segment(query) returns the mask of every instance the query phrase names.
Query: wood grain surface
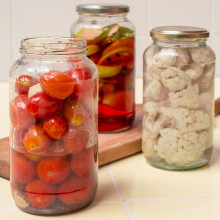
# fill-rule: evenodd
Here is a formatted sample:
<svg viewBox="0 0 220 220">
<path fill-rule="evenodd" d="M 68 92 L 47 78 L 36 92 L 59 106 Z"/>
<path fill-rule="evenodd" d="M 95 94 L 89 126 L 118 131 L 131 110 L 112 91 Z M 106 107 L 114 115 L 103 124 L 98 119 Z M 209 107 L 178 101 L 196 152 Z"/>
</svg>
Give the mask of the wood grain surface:
<svg viewBox="0 0 220 220">
<path fill-rule="evenodd" d="M 99 166 L 103 165 L 122 158 L 136 153 L 141 151 L 141 139 L 142 109 L 142 105 L 136 105 L 136 115 L 133 127 L 126 131 L 117 133 L 103 134 L 98 134 L 98 150 Z M 4 177 L 9 180 L 10 174 L 9 145 L 9 138 L 8 137 L 0 139 L 0 176 Z"/>
</svg>

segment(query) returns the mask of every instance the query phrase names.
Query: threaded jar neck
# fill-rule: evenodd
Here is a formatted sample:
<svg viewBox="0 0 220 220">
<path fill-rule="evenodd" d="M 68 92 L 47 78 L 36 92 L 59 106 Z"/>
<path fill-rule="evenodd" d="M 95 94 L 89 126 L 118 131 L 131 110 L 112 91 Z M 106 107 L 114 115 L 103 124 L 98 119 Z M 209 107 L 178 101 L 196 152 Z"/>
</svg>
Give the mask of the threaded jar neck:
<svg viewBox="0 0 220 220">
<path fill-rule="evenodd" d="M 31 38 L 23 39 L 21 42 L 20 52 L 21 54 L 34 55 L 63 55 L 65 56 L 82 55 L 86 54 L 87 50 L 87 45 L 86 40 L 79 38 L 58 37 L 50 37 L 42 38 L 44 37 L 39 37 L 37 38 Z"/>
</svg>

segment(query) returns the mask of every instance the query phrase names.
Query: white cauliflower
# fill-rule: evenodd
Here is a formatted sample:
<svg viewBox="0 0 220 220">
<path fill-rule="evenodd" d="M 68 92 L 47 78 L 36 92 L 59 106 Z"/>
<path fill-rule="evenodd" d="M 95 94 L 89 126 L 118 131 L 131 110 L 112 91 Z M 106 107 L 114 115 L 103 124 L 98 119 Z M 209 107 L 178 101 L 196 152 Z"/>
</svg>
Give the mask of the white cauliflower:
<svg viewBox="0 0 220 220">
<path fill-rule="evenodd" d="M 200 131 L 204 129 L 207 129 L 211 124 L 211 122 L 208 114 L 200 110 L 190 110 L 182 108 L 176 108 L 172 109 L 171 115 L 174 120 L 174 125 L 180 132 L 181 133 L 185 133 L 193 131 Z"/>
<path fill-rule="evenodd" d="M 144 154 L 147 158 L 153 158 L 158 157 L 157 151 L 156 151 L 154 147 L 155 147 L 158 141 L 158 138 L 154 139 L 153 140 L 147 131 L 143 131 L 142 134 L 142 150 Z"/>
<path fill-rule="evenodd" d="M 214 64 L 210 64 L 212 65 L 207 65 L 207 66 L 204 73 L 203 73 L 202 77 L 199 78 L 198 83 L 199 86 L 201 90 L 205 90 L 209 89 L 210 86 L 214 84 L 213 79 L 214 81 L 214 76 L 215 68 Z"/>
<path fill-rule="evenodd" d="M 191 132 L 183 134 L 180 133 L 177 129 L 167 128 L 162 130 L 161 130 L 160 134 L 161 136 L 158 141 L 158 145 L 155 146 L 155 148 L 158 152 L 158 155 L 162 158 L 168 163 L 175 164 L 188 164 L 194 162 L 199 159 L 205 149 L 212 147 L 208 145 L 209 141 L 209 134 L 205 131 L 203 131 L 199 133 L 195 132 Z"/>
<path fill-rule="evenodd" d="M 178 66 L 183 66 L 188 64 L 190 57 L 187 49 L 181 48 L 176 48 L 177 58 L 175 65 Z"/>
<path fill-rule="evenodd" d="M 197 109 L 200 105 L 200 99 L 198 85 L 193 85 L 195 86 L 189 85 L 188 86 L 186 89 L 181 90 L 177 92 L 171 92 L 169 95 L 170 100 L 171 104 L 171 107 L 182 107 L 190 109 Z"/>
<path fill-rule="evenodd" d="M 177 59 L 177 54 L 176 50 L 171 48 L 172 49 L 166 48 L 164 49 L 163 49 L 153 57 L 153 63 L 158 65 L 161 68 L 167 68 L 175 64 L 175 63 Z"/>
<path fill-rule="evenodd" d="M 155 120 L 160 113 L 160 108 L 158 103 L 152 102 L 146 102 L 143 106 L 143 114 L 146 115 L 146 120 L 151 123 L 154 122 L 155 122 Z"/>
<path fill-rule="evenodd" d="M 153 44 L 151 46 L 147 48 L 146 52 L 144 54 L 144 58 L 147 65 L 151 65 L 153 61 L 153 56 L 157 53 L 159 52 L 159 47 L 157 45 Z"/>
<path fill-rule="evenodd" d="M 192 60 L 197 63 L 205 64 L 211 62 L 215 60 L 215 55 L 212 50 L 208 47 L 204 46 L 205 47 L 197 47 L 191 48 L 189 49 L 191 56 Z"/>
<path fill-rule="evenodd" d="M 189 68 L 185 70 L 185 73 L 189 76 L 191 80 L 195 80 L 199 78 L 202 74 L 204 70 L 205 69 L 201 66 L 203 65 L 197 64 L 192 64 L 194 65 L 189 65 Z"/>
<path fill-rule="evenodd" d="M 201 108 L 210 115 L 213 115 L 214 117 L 214 93 L 213 91 L 211 92 L 205 92 L 200 94 L 200 98 Z"/>
<path fill-rule="evenodd" d="M 190 84 L 191 80 L 187 74 L 183 71 L 174 67 L 170 67 L 161 73 L 161 78 L 163 86 L 172 91 L 177 91 L 183 89 L 188 85 Z"/>
<path fill-rule="evenodd" d="M 148 81 L 152 81 L 154 79 L 160 80 L 161 78 L 161 72 L 165 70 L 160 68 L 159 67 L 159 66 L 155 64 L 151 64 L 153 65 L 149 65 L 147 68 L 147 70 L 145 74 L 144 72 L 145 78 L 145 79 L 148 83 Z"/>
<path fill-rule="evenodd" d="M 168 108 L 164 107 L 160 107 L 160 111 L 158 108 L 159 108 L 159 104 L 156 108 L 155 104 L 152 103 L 154 102 L 149 102 L 148 105 L 148 111 L 144 111 L 143 122 L 143 131 L 148 131 L 146 132 L 150 133 L 150 137 L 154 139 L 155 138 L 159 135 L 161 129 L 170 126 L 171 122 Z M 155 113 L 154 111 L 155 108 Z"/>
<path fill-rule="evenodd" d="M 161 93 L 162 87 L 159 81 L 158 80 L 154 80 L 144 89 L 143 96 L 146 98 L 152 98 L 156 100 L 159 100 L 160 99 L 160 95 Z"/>
</svg>

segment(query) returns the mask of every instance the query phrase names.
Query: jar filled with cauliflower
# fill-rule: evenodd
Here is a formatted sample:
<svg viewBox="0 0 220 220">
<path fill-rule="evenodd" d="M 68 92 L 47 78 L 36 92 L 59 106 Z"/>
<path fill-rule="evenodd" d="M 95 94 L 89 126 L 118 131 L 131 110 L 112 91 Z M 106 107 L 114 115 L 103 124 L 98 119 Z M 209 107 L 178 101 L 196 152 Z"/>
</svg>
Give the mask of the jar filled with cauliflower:
<svg viewBox="0 0 220 220">
<path fill-rule="evenodd" d="M 144 62 L 144 70 L 143 77 L 144 81 L 143 100 L 143 117 L 142 148 L 143 152 L 149 164 L 159 168 L 171 170 L 184 170 L 196 168 L 206 165 L 211 157 L 213 144 L 213 128 L 214 106 L 214 84 L 215 62 L 215 55 L 212 49 L 205 44 L 209 36 L 209 32 L 202 28 L 174 26 L 158 27 L 151 30 L 150 34 L 153 40 L 153 44 L 146 49 L 143 56 Z"/>
</svg>

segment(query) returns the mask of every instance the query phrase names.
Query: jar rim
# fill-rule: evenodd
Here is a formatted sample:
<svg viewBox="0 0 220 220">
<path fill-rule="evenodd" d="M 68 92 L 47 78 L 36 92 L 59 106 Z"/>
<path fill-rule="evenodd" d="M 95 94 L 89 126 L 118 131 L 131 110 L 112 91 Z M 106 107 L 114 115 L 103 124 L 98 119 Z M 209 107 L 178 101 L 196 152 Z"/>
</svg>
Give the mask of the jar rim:
<svg viewBox="0 0 220 220">
<path fill-rule="evenodd" d="M 20 52 L 23 53 L 31 54 L 52 55 L 54 54 L 59 55 L 71 55 L 75 54 L 84 53 L 87 51 L 87 44 L 86 40 L 81 38 L 63 37 L 36 37 L 32 38 L 28 38 L 21 40 L 20 45 Z"/>
<path fill-rule="evenodd" d="M 150 32 L 150 36 L 154 39 L 166 39 L 170 40 L 173 39 L 180 40 L 199 39 L 205 39 L 209 37 L 209 33 L 206 29 L 198 27 L 184 26 L 160 26 L 162 27 L 157 27 L 152 29 Z"/>
<path fill-rule="evenodd" d="M 130 10 L 128 5 L 124 5 L 110 4 L 80 4 L 76 6 L 76 11 L 82 13 L 92 13 L 96 14 L 103 13 L 103 14 L 108 13 L 118 14 L 122 13 L 126 13 Z"/>
</svg>

